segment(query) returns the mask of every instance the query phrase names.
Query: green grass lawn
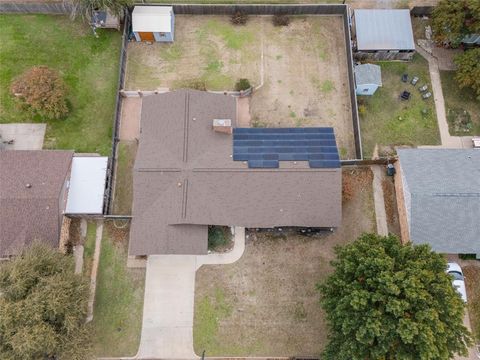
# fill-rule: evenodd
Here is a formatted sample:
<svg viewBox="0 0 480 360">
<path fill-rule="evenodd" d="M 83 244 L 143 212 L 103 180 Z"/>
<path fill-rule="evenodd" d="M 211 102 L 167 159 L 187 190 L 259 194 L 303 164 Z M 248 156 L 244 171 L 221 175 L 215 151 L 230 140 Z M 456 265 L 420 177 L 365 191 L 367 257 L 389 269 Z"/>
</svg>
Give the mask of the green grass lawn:
<svg viewBox="0 0 480 360">
<path fill-rule="evenodd" d="M 133 141 L 120 141 L 118 147 L 117 168 L 115 178 L 115 194 L 113 204 L 113 208 L 114 214 L 123 215 L 128 215 L 132 213 L 133 190 L 133 169 L 137 147 L 137 143 Z"/>
<path fill-rule="evenodd" d="M 115 228 L 113 222 L 106 222 L 104 226 L 100 260 L 97 278 L 97 284 L 94 311 L 93 328 L 94 352 L 95 356 L 132 356 L 136 354 L 139 344 L 141 331 L 145 274 L 144 269 L 128 269 L 126 265 L 128 241 L 128 228 L 120 229 Z"/>
<path fill-rule="evenodd" d="M 433 145 L 440 144 L 440 140 L 433 97 L 423 101 L 417 88 L 426 83 L 431 91 L 431 84 L 428 69 L 428 63 L 420 55 L 416 54 L 411 62 L 378 62 L 382 69 L 382 80 L 383 86 L 377 90 L 373 96 L 358 96 L 362 139 L 364 156 L 367 158 L 371 157 L 376 143 L 381 147 L 399 145 Z M 400 76 L 404 73 L 408 73 L 409 78 L 417 75 L 420 79 L 415 88 L 409 83 L 403 83 Z M 407 101 L 400 100 L 400 95 L 403 90 L 411 91 L 411 98 Z"/>
<path fill-rule="evenodd" d="M 447 118 L 449 125 L 449 131 L 451 135 L 480 135 L 480 101 L 475 97 L 474 93 L 471 89 L 467 88 L 460 89 L 454 78 L 456 72 L 452 71 L 440 71 L 444 98 L 445 102 Z"/>
<path fill-rule="evenodd" d="M 0 15 L 0 123 L 27 122 L 48 122 L 44 148 L 73 149 L 79 152 L 98 152 L 104 155 L 110 154 L 116 87 L 118 76 L 119 51 L 121 44 L 121 34 L 117 31 L 99 31 L 100 38 L 94 38 L 89 27 L 79 21 L 72 22 L 67 16 L 33 15 Z M 35 65 L 46 65 L 60 72 L 68 88 L 68 100 L 71 105 L 71 111 L 65 119 L 46 121 L 39 116 L 33 116 L 27 112 L 19 109 L 9 89 L 14 78 Z"/>
</svg>

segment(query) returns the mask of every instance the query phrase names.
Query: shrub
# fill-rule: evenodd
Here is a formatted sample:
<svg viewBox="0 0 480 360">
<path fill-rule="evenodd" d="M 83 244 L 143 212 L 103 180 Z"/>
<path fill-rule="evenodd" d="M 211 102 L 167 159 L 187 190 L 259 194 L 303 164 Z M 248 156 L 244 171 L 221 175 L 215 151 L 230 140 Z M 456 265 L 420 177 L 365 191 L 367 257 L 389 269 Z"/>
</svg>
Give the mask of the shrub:
<svg viewBox="0 0 480 360">
<path fill-rule="evenodd" d="M 16 79 L 11 86 L 11 90 L 13 95 L 21 99 L 25 106 L 35 113 L 51 119 L 58 119 L 67 115 L 68 111 L 66 96 L 66 87 L 58 72 L 45 66 L 36 66 L 27 71 Z"/>
<path fill-rule="evenodd" d="M 214 250 L 220 247 L 224 247 L 229 243 L 231 239 L 231 235 L 229 227 L 223 226 L 209 226 L 208 231 L 208 250 Z"/>
<path fill-rule="evenodd" d="M 361 115 L 365 115 L 367 111 L 367 109 L 366 105 L 362 104 L 358 106 L 358 113 Z"/>
<path fill-rule="evenodd" d="M 235 85 L 235 90 L 238 91 L 243 91 L 248 89 L 251 88 L 251 85 L 248 79 L 246 79 L 242 78 L 237 81 Z"/>
<path fill-rule="evenodd" d="M 290 22 L 290 18 L 285 14 L 277 14 L 273 16 L 273 25 L 276 26 L 288 26 Z"/>
<path fill-rule="evenodd" d="M 477 254 L 459 254 L 459 258 L 463 260 L 477 260 L 476 255 Z"/>
<path fill-rule="evenodd" d="M 185 79 L 187 80 L 183 80 L 175 82 L 174 87 L 174 88 L 179 89 L 191 89 L 203 91 L 206 91 L 206 84 L 204 80 L 200 79 Z"/>
<path fill-rule="evenodd" d="M 247 23 L 248 19 L 248 15 L 243 12 L 239 11 L 236 11 L 231 17 L 231 23 L 235 25 L 244 25 Z"/>
</svg>

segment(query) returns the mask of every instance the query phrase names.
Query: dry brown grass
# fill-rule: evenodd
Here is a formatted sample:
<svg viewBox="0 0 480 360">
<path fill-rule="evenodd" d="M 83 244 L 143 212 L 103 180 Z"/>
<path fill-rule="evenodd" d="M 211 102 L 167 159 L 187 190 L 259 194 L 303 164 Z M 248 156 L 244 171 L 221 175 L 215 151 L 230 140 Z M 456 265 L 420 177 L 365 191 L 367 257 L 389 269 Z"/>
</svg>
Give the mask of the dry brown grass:
<svg viewBox="0 0 480 360">
<path fill-rule="evenodd" d="M 397 235 L 400 236 L 400 227 L 398 213 L 398 209 L 396 199 L 395 187 L 393 177 L 389 177 L 382 180 L 382 187 L 384 195 L 384 202 L 387 219 L 388 231 Z"/>
<path fill-rule="evenodd" d="M 216 266 L 204 266 L 197 272 L 195 299 L 194 344 L 197 355 L 204 350 L 210 356 L 276 356 L 317 355 L 321 352 L 327 340 L 327 331 L 324 313 L 319 304 L 319 295 L 315 284 L 324 280 L 333 271 L 329 263 L 334 257 L 334 247 L 354 241 L 361 233 L 375 231 L 375 222 L 372 187 L 373 176 L 369 168 L 353 168 L 344 171 L 344 177 L 353 184 L 355 191 L 350 201 L 343 205 L 343 224 L 332 233 L 328 232 L 314 236 L 304 236 L 293 233 L 249 233 L 245 252 L 241 259 L 232 265 Z"/>
<path fill-rule="evenodd" d="M 480 266 L 476 265 L 471 265 L 463 266 L 463 271 L 465 276 L 466 286 L 468 298 L 468 309 L 472 328 L 472 332 L 477 341 L 477 343 L 480 342 Z"/>
</svg>

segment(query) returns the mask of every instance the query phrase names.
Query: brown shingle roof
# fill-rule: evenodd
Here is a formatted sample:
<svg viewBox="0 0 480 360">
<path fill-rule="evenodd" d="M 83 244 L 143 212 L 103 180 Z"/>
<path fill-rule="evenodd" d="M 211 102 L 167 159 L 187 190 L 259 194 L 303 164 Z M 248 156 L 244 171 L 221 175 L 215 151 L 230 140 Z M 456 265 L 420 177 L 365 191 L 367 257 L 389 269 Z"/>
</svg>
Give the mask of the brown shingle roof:
<svg viewBox="0 0 480 360">
<path fill-rule="evenodd" d="M 199 254 L 207 252 L 207 225 L 223 225 L 253 227 L 294 226 L 317 227 L 337 227 L 341 220 L 341 169 L 328 169 L 310 168 L 307 161 L 295 162 L 280 162 L 280 169 L 251 169 L 246 163 L 232 160 L 232 135 L 214 132 L 212 128 L 212 119 L 231 119 L 234 127 L 236 122 L 236 103 L 233 97 L 189 90 L 182 90 L 164 94 L 145 97 L 142 104 L 141 137 L 134 170 L 134 189 L 133 218 L 129 251 L 131 255 L 165 254 Z"/>
<path fill-rule="evenodd" d="M 0 151 L 0 256 L 6 256 L 15 255 L 34 240 L 39 240 L 56 246 L 58 244 L 60 227 L 61 215 L 63 211 L 63 188 L 69 171 L 73 153 L 72 151 L 22 151 Z"/>
</svg>

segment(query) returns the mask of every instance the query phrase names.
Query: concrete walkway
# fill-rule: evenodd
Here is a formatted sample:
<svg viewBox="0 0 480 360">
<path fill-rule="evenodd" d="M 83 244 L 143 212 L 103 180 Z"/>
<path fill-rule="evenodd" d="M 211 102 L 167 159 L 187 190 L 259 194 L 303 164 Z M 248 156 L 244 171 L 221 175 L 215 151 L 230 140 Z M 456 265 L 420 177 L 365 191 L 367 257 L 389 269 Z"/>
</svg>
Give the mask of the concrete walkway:
<svg viewBox="0 0 480 360">
<path fill-rule="evenodd" d="M 90 277 L 90 288 L 88 304 L 87 313 L 87 323 L 93 320 L 93 314 L 94 304 L 96 289 L 96 282 L 98 269 L 100 258 L 101 244 L 103 233 L 103 220 L 98 220 L 97 223 L 96 233 L 95 248 L 93 257 L 92 266 Z"/>
<path fill-rule="evenodd" d="M 373 186 L 374 202 L 376 218 L 377 232 L 379 235 L 386 236 L 388 235 L 388 227 L 387 223 L 385 206 L 384 195 L 382 184 L 383 174 L 385 170 L 385 166 L 376 165 L 372 165 L 371 168 L 374 176 L 373 181 Z"/>
<path fill-rule="evenodd" d="M 450 136 L 446 113 L 445 101 L 444 100 L 439 67 L 437 59 L 427 52 L 421 47 L 417 45 L 415 50 L 424 57 L 428 61 L 430 77 L 431 77 L 432 89 L 436 112 L 438 125 L 441 139 L 441 148 L 471 148 L 471 136 L 464 137 L 454 136 Z M 421 146 L 427 148 L 435 148 L 435 146 Z"/>
<path fill-rule="evenodd" d="M 196 272 L 202 265 L 211 264 L 229 264 L 238 260 L 243 254 L 245 247 L 245 228 L 235 227 L 234 248 L 227 253 L 196 256 L 192 255 L 157 255 L 149 256 L 147 262 L 143 318 L 140 344 L 136 359 L 198 359 L 193 349 L 193 324 L 194 310 L 195 276 Z"/>
<path fill-rule="evenodd" d="M 0 148 L 7 150 L 40 150 L 43 148 L 44 138 L 47 124 L 23 123 L 12 123 L 10 124 L 0 124 Z M 4 141 L 9 142 L 7 141 L 14 140 L 13 144 L 3 144 Z"/>
</svg>

